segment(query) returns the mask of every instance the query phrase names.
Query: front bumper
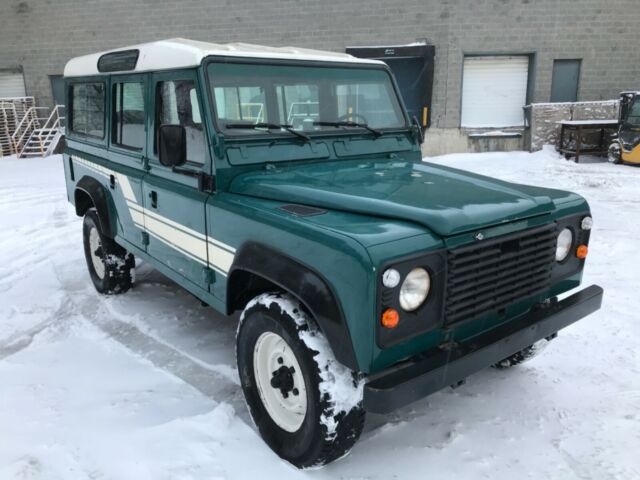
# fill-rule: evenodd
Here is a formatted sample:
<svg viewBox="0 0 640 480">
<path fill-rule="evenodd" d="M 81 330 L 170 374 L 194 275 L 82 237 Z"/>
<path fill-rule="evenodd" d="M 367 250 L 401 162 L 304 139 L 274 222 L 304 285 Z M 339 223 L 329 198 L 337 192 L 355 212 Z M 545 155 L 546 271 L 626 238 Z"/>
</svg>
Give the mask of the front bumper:
<svg viewBox="0 0 640 480">
<path fill-rule="evenodd" d="M 603 289 L 595 284 L 546 308 L 533 311 L 514 321 L 507 323 L 448 349 L 420 356 L 390 369 L 369 381 L 364 388 L 364 409 L 376 413 L 387 413 L 435 392 L 447 386 L 456 384 L 475 372 L 494 364 L 542 339 L 549 337 L 561 329 L 598 310 L 602 304 Z"/>
</svg>

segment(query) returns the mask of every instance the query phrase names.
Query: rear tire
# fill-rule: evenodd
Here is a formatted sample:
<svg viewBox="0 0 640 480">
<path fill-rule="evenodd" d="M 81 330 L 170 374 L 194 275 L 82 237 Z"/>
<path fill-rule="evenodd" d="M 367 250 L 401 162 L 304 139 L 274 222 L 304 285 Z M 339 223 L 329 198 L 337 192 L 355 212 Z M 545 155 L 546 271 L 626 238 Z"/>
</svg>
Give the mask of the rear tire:
<svg viewBox="0 0 640 480">
<path fill-rule="evenodd" d="M 362 407 L 363 384 L 356 374 L 336 361 L 328 343 L 299 302 L 289 295 L 281 293 L 270 293 L 257 296 L 245 307 L 238 330 L 236 351 L 239 374 L 249 411 L 263 439 L 276 454 L 299 469 L 325 465 L 346 455 L 357 441 L 363 429 L 365 413 Z"/>
<path fill-rule="evenodd" d="M 97 291 L 103 294 L 119 294 L 128 291 L 133 283 L 133 276 L 132 272 L 135 266 L 135 261 L 133 255 L 104 235 L 100 227 L 100 222 L 95 208 L 91 208 L 85 213 L 83 224 L 84 250 L 87 265 L 91 279 Z"/>
</svg>

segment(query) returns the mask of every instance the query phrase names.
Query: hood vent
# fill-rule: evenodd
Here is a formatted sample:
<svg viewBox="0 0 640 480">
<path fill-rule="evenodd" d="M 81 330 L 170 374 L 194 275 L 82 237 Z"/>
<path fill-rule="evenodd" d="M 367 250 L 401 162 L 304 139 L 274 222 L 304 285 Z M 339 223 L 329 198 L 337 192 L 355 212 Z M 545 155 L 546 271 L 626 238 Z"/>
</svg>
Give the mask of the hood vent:
<svg viewBox="0 0 640 480">
<path fill-rule="evenodd" d="M 280 209 L 288 212 L 294 215 L 302 217 L 321 215 L 327 212 L 327 210 L 322 209 L 314 207 L 296 204 L 289 204 L 278 207 Z"/>
</svg>

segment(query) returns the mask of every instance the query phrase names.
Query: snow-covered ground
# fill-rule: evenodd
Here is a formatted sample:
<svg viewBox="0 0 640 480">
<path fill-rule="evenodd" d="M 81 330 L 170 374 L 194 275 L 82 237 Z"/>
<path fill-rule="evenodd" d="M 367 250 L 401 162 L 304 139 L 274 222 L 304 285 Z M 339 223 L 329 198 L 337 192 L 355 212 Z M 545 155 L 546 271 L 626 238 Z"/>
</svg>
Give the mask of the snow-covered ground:
<svg viewBox="0 0 640 480">
<path fill-rule="evenodd" d="M 89 280 L 81 247 L 81 223 L 67 203 L 60 157 L 26 160 L 0 159 L 0 479 L 247 479 L 410 478 L 457 479 L 640 479 L 640 259 L 637 246 L 640 238 L 640 168 L 589 161 L 576 165 L 547 150 L 536 153 L 453 154 L 429 160 L 518 182 L 571 189 L 585 196 L 591 203 L 595 222 L 584 284 L 598 283 L 606 289 L 603 310 L 566 329 L 541 356 L 518 368 L 502 371 L 487 369 L 470 378 L 464 387 L 443 391 L 387 416 L 370 416 L 362 438 L 349 457 L 318 471 L 299 472 L 276 458 L 251 427 L 238 384 L 233 347 L 236 318 L 222 318 L 148 266 L 138 267 L 137 286 L 123 297 L 99 297 Z"/>
</svg>

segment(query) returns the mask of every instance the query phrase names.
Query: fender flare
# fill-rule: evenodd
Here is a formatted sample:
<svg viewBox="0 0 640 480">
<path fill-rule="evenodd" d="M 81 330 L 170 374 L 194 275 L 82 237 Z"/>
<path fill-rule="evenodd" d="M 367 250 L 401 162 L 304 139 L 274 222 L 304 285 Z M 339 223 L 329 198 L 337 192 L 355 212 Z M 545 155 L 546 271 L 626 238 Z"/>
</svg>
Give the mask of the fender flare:
<svg viewBox="0 0 640 480">
<path fill-rule="evenodd" d="M 109 238 L 114 238 L 114 231 L 109 213 L 109 207 L 111 198 L 109 193 L 99 181 L 92 177 L 88 176 L 84 176 L 77 182 L 74 193 L 74 203 L 77 216 L 83 216 L 91 206 L 79 200 L 79 191 L 87 195 L 96 209 L 102 233 Z"/>
<path fill-rule="evenodd" d="M 228 275 L 227 286 L 227 312 L 234 311 L 233 304 L 239 293 L 232 291 L 236 288 L 234 278 L 242 277 L 241 272 L 258 276 L 295 296 L 308 310 L 327 339 L 336 358 L 339 362 L 355 371 L 359 370 L 348 325 L 339 301 L 328 282 L 316 271 L 283 253 L 260 243 L 251 241 L 246 243 L 238 250 Z"/>
</svg>

